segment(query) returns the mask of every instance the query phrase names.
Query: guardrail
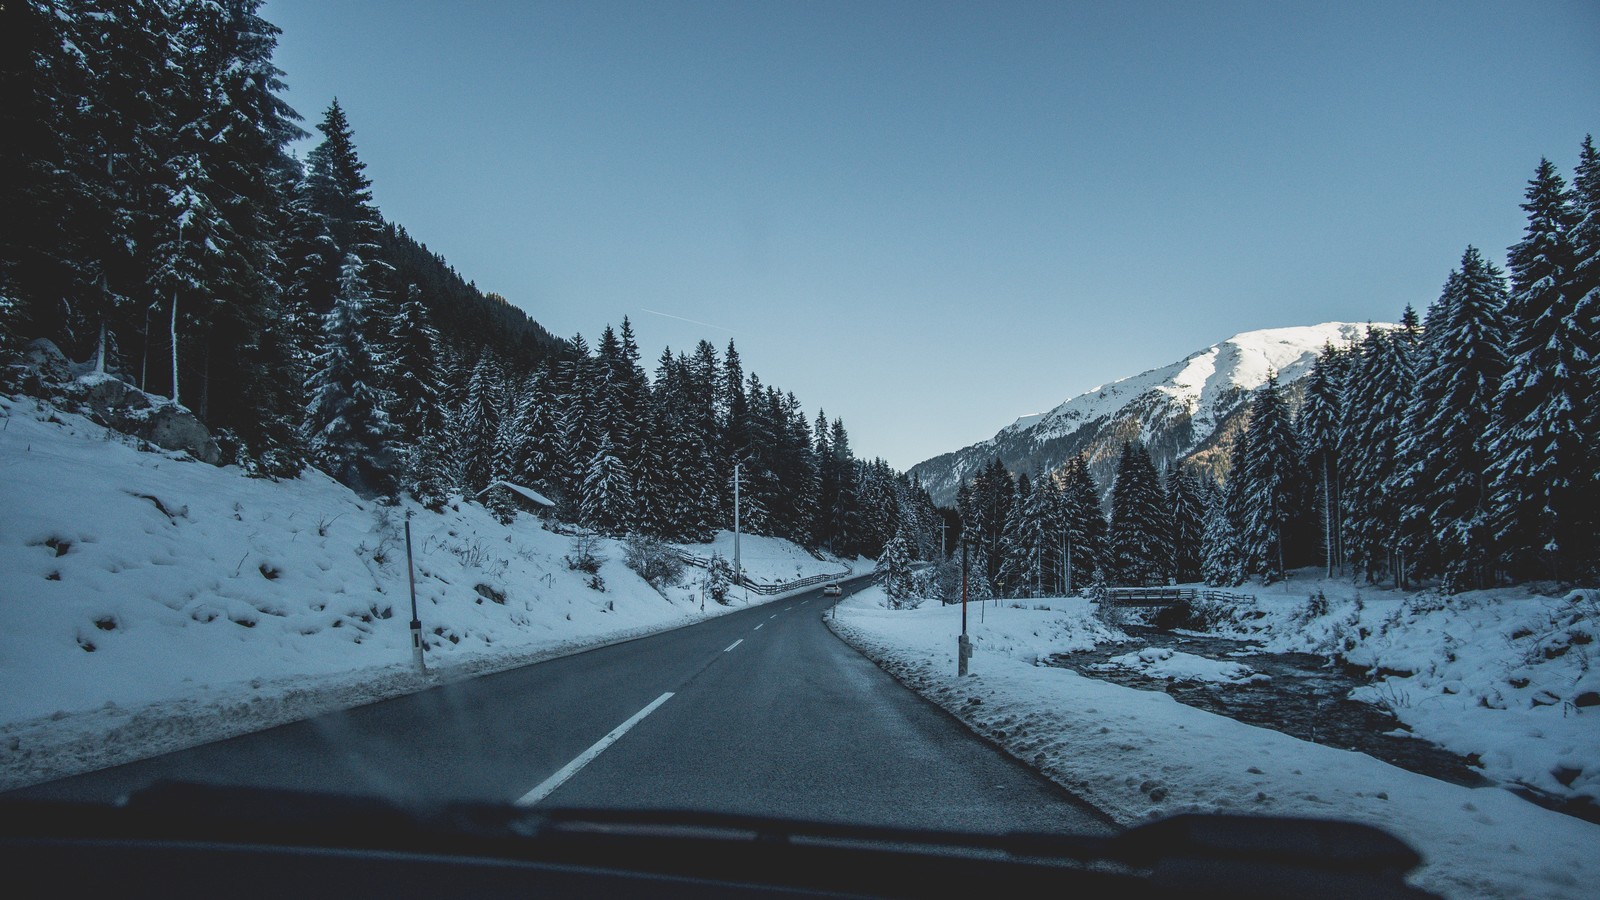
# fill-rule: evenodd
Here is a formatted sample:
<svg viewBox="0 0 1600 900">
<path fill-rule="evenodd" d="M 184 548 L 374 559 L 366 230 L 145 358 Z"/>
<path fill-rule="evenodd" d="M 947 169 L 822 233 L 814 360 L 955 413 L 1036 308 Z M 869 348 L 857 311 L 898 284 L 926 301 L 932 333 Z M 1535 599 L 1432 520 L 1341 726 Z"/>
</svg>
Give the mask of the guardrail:
<svg viewBox="0 0 1600 900">
<path fill-rule="evenodd" d="M 1103 597 L 1106 601 L 1121 606 L 1148 606 L 1155 607 L 1168 606 L 1200 599 L 1216 602 L 1242 603 L 1255 601 L 1255 596 L 1217 590 L 1169 587 L 1110 587 L 1104 589 Z"/>
</svg>

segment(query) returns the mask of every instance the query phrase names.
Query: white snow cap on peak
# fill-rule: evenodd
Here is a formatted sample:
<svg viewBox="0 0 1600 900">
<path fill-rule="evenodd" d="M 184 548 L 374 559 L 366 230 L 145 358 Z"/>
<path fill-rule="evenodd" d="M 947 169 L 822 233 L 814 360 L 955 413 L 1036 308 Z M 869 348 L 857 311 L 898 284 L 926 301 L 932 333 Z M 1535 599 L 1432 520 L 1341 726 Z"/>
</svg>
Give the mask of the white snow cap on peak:
<svg viewBox="0 0 1600 900">
<path fill-rule="evenodd" d="M 1209 422 L 1217 398 L 1238 390 L 1253 390 L 1265 384 L 1270 374 L 1276 373 L 1281 383 L 1293 381 L 1305 374 L 1325 345 L 1347 346 L 1360 341 L 1369 328 L 1390 329 L 1398 326 L 1386 323 L 1329 322 L 1316 325 L 1284 327 L 1243 332 L 1190 355 L 1177 362 L 1092 388 L 1047 412 L 1024 416 L 1002 431 L 1002 435 L 1037 429 L 1036 440 L 1072 431 L 1084 423 L 1113 414 L 1132 401 L 1153 391 L 1166 395 L 1174 406 L 1183 409 L 1201 422 Z"/>
</svg>

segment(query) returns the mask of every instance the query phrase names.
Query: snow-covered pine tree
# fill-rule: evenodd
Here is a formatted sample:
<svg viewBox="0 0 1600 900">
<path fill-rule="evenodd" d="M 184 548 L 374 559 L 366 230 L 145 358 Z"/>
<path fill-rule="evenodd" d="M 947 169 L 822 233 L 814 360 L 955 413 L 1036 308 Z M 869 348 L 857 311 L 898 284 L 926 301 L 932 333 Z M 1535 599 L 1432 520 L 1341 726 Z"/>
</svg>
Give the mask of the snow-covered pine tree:
<svg viewBox="0 0 1600 900">
<path fill-rule="evenodd" d="M 702 589 L 709 598 L 722 605 L 730 605 L 730 593 L 735 584 L 735 574 L 729 561 L 714 550 L 701 580 Z"/>
<path fill-rule="evenodd" d="M 1108 526 L 1100 505 L 1099 492 L 1090 473 L 1087 458 L 1081 454 L 1069 459 L 1060 473 L 1061 490 L 1059 496 L 1061 510 L 1058 515 L 1065 525 L 1062 589 L 1065 595 L 1072 595 L 1102 573 L 1106 552 Z"/>
<path fill-rule="evenodd" d="M 1296 424 L 1310 476 L 1317 486 L 1317 523 L 1321 536 L 1326 575 L 1332 577 L 1343 570 L 1343 557 L 1341 545 L 1341 513 L 1338 488 L 1340 468 L 1341 429 L 1344 421 L 1343 400 L 1345 375 L 1350 352 L 1328 345 L 1323 348 L 1307 376 L 1304 399 Z"/>
<path fill-rule="evenodd" d="M 390 327 L 393 369 L 390 382 L 396 397 L 395 420 L 407 444 L 418 445 L 435 440 L 443 426 L 442 398 L 437 381 L 439 366 L 438 350 L 439 338 L 418 287 L 414 284 L 407 287 L 404 300 L 399 306 Z"/>
<path fill-rule="evenodd" d="M 1540 574 L 1570 579 L 1592 564 L 1595 544 L 1595 511 L 1584 506 L 1592 478 L 1587 447 L 1594 435 L 1584 433 L 1583 413 L 1594 400 L 1588 375 L 1594 363 L 1589 349 L 1594 337 L 1593 324 L 1577 321 L 1577 297 L 1572 296 L 1574 253 L 1570 238 L 1576 217 L 1566 184 L 1548 160 L 1542 160 L 1526 191 L 1527 224 L 1524 239 L 1510 249 L 1512 292 L 1507 304 L 1508 370 L 1499 393 L 1491 450 L 1494 489 L 1492 527 L 1512 573 L 1524 577 Z"/>
<path fill-rule="evenodd" d="M 470 497 L 484 490 L 491 480 L 495 466 L 495 453 L 504 403 L 501 395 L 498 364 L 487 349 L 479 357 L 468 381 L 464 403 L 454 423 L 458 448 L 462 455 L 464 492 Z"/>
<path fill-rule="evenodd" d="M 841 418 L 835 417 L 829 429 L 830 466 L 835 480 L 831 509 L 834 542 L 830 549 L 841 556 L 851 556 L 863 549 L 858 520 L 859 498 L 859 476 L 851 448 L 847 431 Z"/>
<path fill-rule="evenodd" d="M 184 403 L 185 395 L 181 389 L 184 379 L 180 370 L 180 338 L 188 323 L 188 317 L 206 313 L 213 300 L 209 288 L 222 266 L 222 249 L 232 238 L 227 225 L 209 197 L 206 176 L 197 153 L 184 153 L 167 160 L 163 187 L 166 193 L 169 217 L 161 229 L 154 251 L 157 262 L 151 283 L 158 295 L 168 300 L 167 320 L 170 369 L 169 396 L 176 403 Z"/>
<path fill-rule="evenodd" d="M 1574 305 L 1575 332 L 1587 338 L 1590 362 L 1586 375 L 1591 399 L 1600 391 L 1600 330 L 1600 160 L 1592 136 L 1586 136 L 1582 144 L 1578 163 L 1574 170 L 1572 197 L 1576 221 L 1571 231 L 1574 263 L 1571 281 L 1571 293 L 1576 299 Z M 1600 510 L 1600 440 L 1591 439 L 1600 433 L 1600 404 L 1591 400 L 1585 407 L 1585 432 L 1592 437 L 1587 443 L 1589 476 L 1586 497 L 1579 504 L 1587 510 Z M 1600 553 L 1590 553 L 1589 567 L 1591 576 L 1600 570 Z"/>
<path fill-rule="evenodd" d="M 1278 384 L 1276 372 L 1271 372 L 1265 385 L 1257 391 L 1251 405 L 1249 426 L 1250 436 L 1242 459 L 1245 508 L 1247 512 L 1241 539 L 1254 571 L 1271 583 L 1285 577 L 1288 566 L 1297 561 L 1293 544 L 1301 520 L 1307 480 L 1300 454 L 1300 445 Z"/>
<path fill-rule="evenodd" d="M 1034 587 L 1033 577 L 1037 569 L 1039 543 L 1031 538 L 1032 527 L 1024 511 L 1033 494 L 1031 480 L 1024 471 L 1017 476 L 1016 500 L 1007 511 L 1001 530 L 999 548 L 1001 560 L 995 583 L 1006 596 L 1020 596 L 1031 593 Z"/>
<path fill-rule="evenodd" d="M 1247 428 L 1237 431 L 1229 455 L 1229 467 L 1226 481 L 1214 498 L 1214 512 L 1222 517 L 1222 521 L 1208 523 L 1209 546 L 1206 565 L 1208 584 L 1241 583 L 1253 569 L 1244 539 L 1249 512 L 1248 499 L 1251 495 L 1248 472 L 1242 461 L 1249 455 L 1250 432 Z"/>
<path fill-rule="evenodd" d="M 791 392 L 785 397 L 785 415 L 787 422 L 785 449 L 785 470 L 781 478 L 790 498 L 791 521 L 789 527 L 789 537 L 809 549 L 815 550 L 818 546 L 816 533 L 820 504 L 820 481 L 818 469 L 818 458 L 813 449 L 814 439 L 802 406 L 797 397 Z"/>
<path fill-rule="evenodd" d="M 299 117 L 280 97 L 283 73 L 271 61 L 279 29 L 259 17 L 260 0 L 234 0 L 228 3 L 185 4 L 175 9 L 180 95 L 169 105 L 176 112 L 178 145 L 200 161 L 206 193 L 225 226 L 227 240 L 217 242 L 217 265 L 206 288 L 211 299 L 189 340 L 195 360 L 196 409 L 220 439 L 228 456 L 252 473 L 270 476 L 296 475 L 305 462 L 298 425 L 304 406 L 300 349 L 291 335 L 277 333 L 284 308 L 278 247 L 288 222 L 287 191 L 300 169 L 288 152 L 289 142 L 306 135 L 295 123 Z"/>
<path fill-rule="evenodd" d="M 2 215 L 7 233 L 2 275 L 10 285 L 0 289 L 21 299 L 31 334 L 52 338 L 73 358 L 92 358 L 103 371 L 117 367 L 121 332 L 144 351 L 151 328 L 164 338 L 168 332 L 162 317 L 145 315 L 158 302 L 151 289 L 152 273 L 172 256 L 170 246 L 159 256 L 152 236 L 158 227 L 172 223 L 171 197 L 180 191 L 166 162 L 179 155 L 192 156 L 192 146 L 176 146 L 177 126 L 193 114 L 177 108 L 183 93 L 179 65 L 185 50 L 171 5 L 149 0 L 104 5 L 15 3 L 4 6 L 7 64 L 3 81 L 4 105 L 29 121 L 3 131 L 8 165 L 0 181 L 12 184 Z"/>
<path fill-rule="evenodd" d="M 583 336 L 577 333 L 569 342 L 570 351 L 558 367 L 556 432 L 558 436 L 557 451 L 560 459 L 559 476 L 562 493 L 574 506 L 566 511 L 569 515 L 578 515 L 577 503 L 598 445 L 600 433 L 597 427 L 597 412 L 599 400 L 597 365 Z"/>
<path fill-rule="evenodd" d="M 334 245 L 343 257 L 356 254 L 368 268 L 362 274 L 370 280 L 381 279 L 390 268 L 379 260 L 383 228 L 382 218 L 372 201 L 371 182 L 365 175 L 365 163 L 359 159 L 349 121 L 342 106 L 334 98 L 317 127 L 324 139 L 306 157 L 306 189 L 312 207 L 318 211 L 327 224 Z"/>
<path fill-rule="evenodd" d="M 1145 446 L 1136 440 L 1124 443 L 1110 497 L 1111 511 L 1109 537 L 1110 569 L 1122 584 L 1136 586 L 1163 583 L 1166 579 L 1168 556 L 1163 492 L 1153 464 Z"/>
<path fill-rule="evenodd" d="M 985 541 L 981 534 L 971 527 L 964 527 L 962 538 L 966 543 L 966 599 L 970 602 L 982 602 L 994 599 L 996 592 L 994 584 L 988 575 L 991 568 Z M 959 550 L 955 555 L 960 558 Z"/>
<path fill-rule="evenodd" d="M 1202 579 L 1201 567 L 1206 517 L 1203 478 L 1193 465 L 1182 465 L 1167 477 L 1167 507 L 1170 516 L 1169 539 L 1173 577 L 1180 583 L 1190 583 Z"/>
<path fill-rule="evenodd" d="M 1386 575 L 1401 587 L 1406 577 L 1400 537 L 1401 496 L 1398 485 L 1405 418 L 1413 389 L 1411 361 L 1406 358 L 1406 346 L 1397 334 L 1371 328 L 1360 346 L 1346 385 L 1345 409 L 1348 420 L 1345 477 L 1346 533 L 1351 563 L 1372 582 Z"/>
<path fill-rule="evenodd" d="M 877 565 L 876 572 L 883 586 L 890 609 L 904 609 L 912 605 L 912 573 L 906 537 L 898 532 L 887 543 Z"/>
<path fill-rule="evenodd" d="M 1506 370 L 1502 316 L 1506 293 L 1503 275 L 1474 248 L 1466 248 L 1459 270 L 1452 271 L 1439 300 L 1430 308 L 1425 340 L 1427 362 L 1421 372 L 1405 438 L 1409 448 L 1404 456 L 1412 461 L 1410 495 L 1416 510 L 1406 517 L 1420 523 L 1436 553 L 1447 592 L 1485 586 L 1492 545 L 1487 516 L 1489 495 L 1487 438 L 1493 421 L 1494 402 Z"/>
<path fill-rule="evenodd" d="M 1240 585 L 1246 577 L 1245 557 L 1231 509 L 1237 502 L 1229 500 L 1240 492 L 1233 477 L 1224 488 L 1211 491 L 1205 519 L 1205 528 L 1202 541 L 1202 577 L 1209 586 L 1230 587 Z M 1237 474 L 1239 467 L 1235 466 L 1232 471 Z"/>
<path fill-rule="evenodd" d="M 650 451 L 647 446 L 652 439 L 648 404 L 650 399 L 649 382 L 641 363 L 641 354 L 629 318 L 624 315 L 619 336 L 619 350 L 611 376 L 622 423 L 627 426 L 626 431 L 615 432 L 614 437 L 624 442 L 621 455 L 630 472 L 638 477 L 645 457 Z"/>
<path fill-rule="evenodd" d="M 510 480 L 510 473 L 507 467 L 507 456 L 496 454 L 490 476 L 489 486 L 482 495 L 482 502 L 486 510 L 502 525 L 510 525 L 515 521 L 517 510 L 516 502 L 506 488 L 494 486 Z M 502 434 L 509 431 L 508 419 L 502 419 L 500 430 Z"/>
<path fill-rule="evenodd" d="M 605 534 L 622 534 L 632 518 L 633 490 L 624 463 L 616 454 L 609 434 L 602 433 L 594 455 L 590 461 L 579 499 L 581 521 L 586 526 Z"/>
<path fill-rule="evenodd" d="M 359 257 L 351 254 L 343 271 L 338 299 L 325 319 L 323 350 L 313 362 L 309 380 L 311 398 L 306 417 L 307 443 L 319 467 L 348 487 L 369 495 L 388 496 L 394 494 L 399 465 L 394 446 L 396 429 L 387 412 L 393 400 L 378 387 L 384 362 L 373 355 L 375 325 L 369 310 L 370 296 L 366 286 Z"/>
</svg>

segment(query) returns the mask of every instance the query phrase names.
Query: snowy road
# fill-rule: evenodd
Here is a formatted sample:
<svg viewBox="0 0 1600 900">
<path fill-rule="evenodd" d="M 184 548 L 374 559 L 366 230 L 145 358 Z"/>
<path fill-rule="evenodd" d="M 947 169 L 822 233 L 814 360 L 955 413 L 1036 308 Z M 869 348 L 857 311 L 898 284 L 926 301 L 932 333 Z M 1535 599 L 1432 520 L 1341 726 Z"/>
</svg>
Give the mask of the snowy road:
<svg viewBox="0 0 1600 900">
<path fill-rule="evenodd" d="M 1107 820 L 1057 787 L 980 740 L 940 710 L 908 691 L 830 633 L 821 620 L 827 602 L 818 590 L 685 628 L 32 788 L 20 795 L 106 800 L 163 778 L 440 800 L 465 800 L 584 807 L 692 808 L 891 825 L 982 830 L 1039 829 L 1106 832 Z"/>
</svg>

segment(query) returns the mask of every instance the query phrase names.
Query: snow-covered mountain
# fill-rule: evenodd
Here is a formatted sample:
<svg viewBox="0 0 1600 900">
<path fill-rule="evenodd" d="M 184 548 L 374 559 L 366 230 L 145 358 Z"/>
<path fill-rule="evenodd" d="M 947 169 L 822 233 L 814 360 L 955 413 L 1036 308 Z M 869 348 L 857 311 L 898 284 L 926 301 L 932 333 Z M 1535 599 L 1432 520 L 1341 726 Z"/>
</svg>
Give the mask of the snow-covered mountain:
<svg viewBox="0 0 1600 900">
<path fill-rule="evenodd" d="M 1209 463 L 1209 451 L 1237 428 L 1251 393 L 1266 383 L 1269 372 L 1277 372 L 1280 383 L 1289 385 L 1307 373 L 1324 344 L 1343 346 L 1360 340 L 1368 327 L 1391 328 L 1388 324 L 1331 322 L 1317 325 L 1267 329 L 1242 333 L 1187 356 L 1182 360 L 1101 386 L 1070 399 L 1048 412 L 1021 417 L 990 439 L 919 463 L 910 470 L 925 483 L 936 503 L 953 504 L 958 486 L 997 456 L 1010 471 L 1035 473 L 1056 469 L 1074 454 L 1087 451 L 1098 482 L 1107 485 L 1123 441 L 1137 437 L 1147 444 L 1158 467 L 1192 456 Z"/>
</svg>

